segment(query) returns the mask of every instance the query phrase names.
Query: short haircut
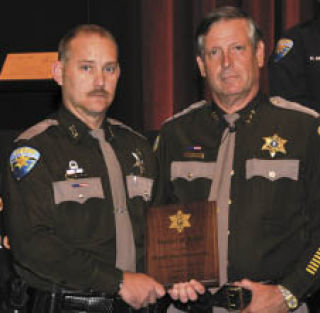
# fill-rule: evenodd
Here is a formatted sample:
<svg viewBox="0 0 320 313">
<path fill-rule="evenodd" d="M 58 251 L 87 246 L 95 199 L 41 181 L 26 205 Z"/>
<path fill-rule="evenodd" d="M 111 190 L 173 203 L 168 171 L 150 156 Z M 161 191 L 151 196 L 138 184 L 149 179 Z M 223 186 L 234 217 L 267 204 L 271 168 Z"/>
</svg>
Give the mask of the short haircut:
<svg viewBox="0 0 320 313">
<path fill-rule="evenodd" d="M 68 57 L 70 42 L 80 34 L 95 34 L 109 39 L 114 42 L 115 45 L 118 52 L 118 46 L 116 41 L 112 33 L 103 27 L 98 25 L 92 24 L 81 24 L 72 29 L 63 36 L 59 43 L 58 48 L 58 60 L 63 61 L 67 61 Z"/>
<path fill-rule="evenodd" d="M 241 19 L 246 19 L 248 26 L 249 36 L 252 42 L 254 49 L 258 48 L 257 47 L 257 43 L 263 39 L 263 35 L 261 31 L 253 19 L 247 13 L 236 7 L 229 6 L 225 6 L 216 9 L 207 15 L 201 22 L 198 27 L 196 32 L 197 50 L 197 55 L 204 57 L 204 39 L 205 35 L 210 31 L 211 26 L 220 21 L 224 20 Z"/>
</svg>

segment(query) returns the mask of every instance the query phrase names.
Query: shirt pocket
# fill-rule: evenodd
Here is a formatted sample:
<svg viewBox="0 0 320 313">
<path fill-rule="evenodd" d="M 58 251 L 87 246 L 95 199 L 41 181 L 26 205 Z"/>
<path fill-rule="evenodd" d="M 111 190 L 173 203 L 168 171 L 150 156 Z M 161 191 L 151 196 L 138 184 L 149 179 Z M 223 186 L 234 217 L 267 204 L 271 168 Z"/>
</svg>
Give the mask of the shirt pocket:
<svg viewBox="0 0 320 313">
<path fill-rule="evenodd" d="M 192 181 L 198 178 L 204 178 L 212 180 L 215 168 L 216 163 L 214 162 L 207 162 L 187 161 L 175 161 L 171 163 L 171 178 L 170 176 L 171 181 L 173 181 L 179 178 L 184 179 L 188 181 Z"/>
<path fill-rule="evenodd" d="M 70 180 L 60 181 L 53 182 L 54 200 L 56 205 L 57 205 L 63 202 L 70 201 L 74 201 L 82 204 L 86 201 L 91 198 L 99 198 L 104 199 L 104 194 L 102 186 L 101 177 L 93 177 L 91 178 L 83 178 L 74 180 Z"/>
<path fill-rule="evenodd" d="M 127 185 L 128 195 L 130 199 L 136 197 L 142 197 L 145 201 L 149 201 L 151 198 L 152 189 L 154 180 L 150 178 L 139 176 L 133 175 L 130 175 L 126 176 L 126 181 Z"/>
<path fill-rule="evenodd" d="M 296 181 L 298 180 L 299 170 L 299 160 L 267 160 L 255 159 L 251 159 L 246 161 L 246 178 L 247 180 L 255 176 L 263 177 L 271 181 L 275 181 L 282 178 L 287 178 Z"/>
</svg>

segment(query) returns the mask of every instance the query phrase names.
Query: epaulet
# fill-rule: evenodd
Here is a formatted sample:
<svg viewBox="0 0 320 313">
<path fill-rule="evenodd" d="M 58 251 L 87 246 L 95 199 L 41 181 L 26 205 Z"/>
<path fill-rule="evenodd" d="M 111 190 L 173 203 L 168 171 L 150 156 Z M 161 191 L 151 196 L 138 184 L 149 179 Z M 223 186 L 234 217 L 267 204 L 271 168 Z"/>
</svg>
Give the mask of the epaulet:
<svg viewBox="0 0 320 313">
<path fill-rule="evenodd" d="M 112 125 L 116 126 L 120 126 L 120 127 L 129 131 L 146 140 L 146 139 L 147 138 L 138 132 L 132 129 L 132 128 L 117 120 L 116 119 L 108 118 L 107 121 Z"/>
<path fill-rule="evenodd" d="M 302 105 L 298 103 L 289 101 L 281 97 L 277 96 L 270 98 L 270 102 L 275 106 L 285 109 L 292 110 L 304 113 L 312 116 L 316 118 L 320 117 L 319 116 L 319 113 L 316 111 L 312 109 Z"/>
<path fill-rule="evenodd" d="M 203 100 L 192 104 L 180 112 L 177 113 L 172 116 L 164 121 L 163 124 L 167 123 L 168 122 L 176 119 L 187 114 L 192 111 L 200 108 L 204 106 L 208 102 L 205 100 Z"/>
<path fill-rule="evenodd" d="M 51 126 L 58 125 L 58 121 L 53 119 L 46 119 L 36 124 L 20 134 L 14 141 L 15 142 L 19 141 L 20 140 L 28 140 L 36 136 L 37 135 L 42 133 Z"/>
</svg>

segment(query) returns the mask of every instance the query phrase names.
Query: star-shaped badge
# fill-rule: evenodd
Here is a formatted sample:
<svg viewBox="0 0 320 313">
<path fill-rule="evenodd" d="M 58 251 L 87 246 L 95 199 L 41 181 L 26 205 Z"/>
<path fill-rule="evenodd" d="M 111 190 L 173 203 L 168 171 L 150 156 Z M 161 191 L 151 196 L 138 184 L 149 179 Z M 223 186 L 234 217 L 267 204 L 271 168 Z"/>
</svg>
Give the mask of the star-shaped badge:
<svg viewBox="0 0 320 313">
<path fill-rule="evenodd" d="M 171 229 L 178 229 L 176 230 L 180 233 L 185 229 L 183 228 L 191 227 L 189 220 L 191 216 L 191 214 L 185 214 L 180 210 L 178 210 L 176 215 L 169 216 L 170 222 L 171 220 L 171 225 L 168 227 Z"/>
<path fill-rule="evenodd" d="M 265 141 L 264 145 L 262 146 L 262 150 L 266 150 L 269 151 L 270 155 L 272 158 L 275 157 L 275 156 L 277 152 L 281 153 L 286 154 L 285 144 L 288 143 L 286 142 L 288 141 L 280 137 L 276 134 L 272 135 L 274 136 L 268 137 L 263 137 L 263 138 Z"/>
</svg>

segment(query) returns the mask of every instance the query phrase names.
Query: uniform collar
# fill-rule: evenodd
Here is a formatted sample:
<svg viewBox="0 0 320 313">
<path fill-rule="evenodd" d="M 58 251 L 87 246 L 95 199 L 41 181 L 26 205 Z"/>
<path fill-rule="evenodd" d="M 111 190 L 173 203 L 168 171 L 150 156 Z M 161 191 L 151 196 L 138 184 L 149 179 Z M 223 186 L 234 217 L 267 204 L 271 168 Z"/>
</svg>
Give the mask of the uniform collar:
<svg viewBox="0 0 320 313">
<path fill-rule="evenodd" d="M 260 92 L 258 92 L 258 93 L 254 98 L 254 99 L 247 104 L 242 110 L 237 111 L 237 112 L 240 116 L 239 121 L 240 121 L 246 124 L 250 124 L 254 119 L 259 106 L 267 100 L 267 97 Z M 221 109 L 216 103 L 212 101 L 212 109 L 211 116 L 214 120 L 219 121 L 223 124 L 225 123 L 224 115 L 226 115 L 226 112 Z"/>
<path fill-rule="evenodd" d="M 71 112 L 62 105 L 59 111 L 58 112 L 58 118 L 59 122 L 62 127 L 66 132 L 71 139 L 75 142 L 79 142 L 80 141 L 84 138 L 89 135 L 89 133 L 91 130 L 87 125 L 80 120 Z M 109 125 L 107 121 L 107 119 L 105 119 L 102 124 L 102 127 L 104 130 L 109 129 Z"/>
</svg>

